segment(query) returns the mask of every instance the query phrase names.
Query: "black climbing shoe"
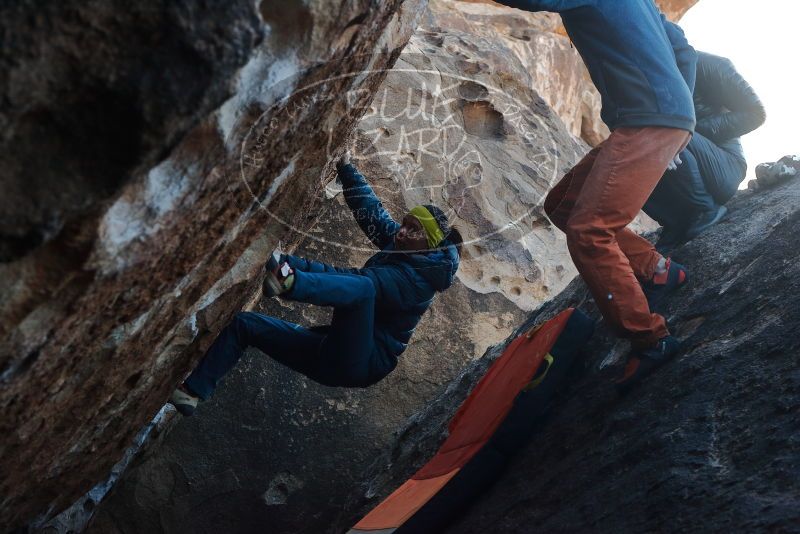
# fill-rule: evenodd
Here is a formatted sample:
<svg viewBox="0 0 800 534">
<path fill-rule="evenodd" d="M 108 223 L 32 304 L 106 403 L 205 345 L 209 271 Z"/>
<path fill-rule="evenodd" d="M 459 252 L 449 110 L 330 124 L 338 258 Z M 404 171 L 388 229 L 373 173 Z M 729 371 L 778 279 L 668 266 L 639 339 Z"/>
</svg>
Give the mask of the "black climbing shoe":
<svg viewBox="0 0 800 534">
<path fill-rule="evenodd" d="M 728 211 L 725 206 L 720 206 L 713 210 L 702 213 L 698 217 L 686 231 L 686 237 L 689 239 L 694 239 L 711 227 L 718 223 L 724 218 Z"/>
<path fill-rule="evenodd" d="M 667 295 L 686 284 L 689 279 L 688 272 L 684 266 L 667 258 L 666 261 L 666 272 L 654 275 L 652 279 L 642 284 L 643 290 L 648 302 L 651 312 L 655 312 L 656 307 L 660 304 Z"/>
<path fill-rule="evenodd" d="M 800 175 L 800 156 L 785 156 L 776 162 L 766 163 L 762 163 L 756 166 L 755 172 L 756 176 L 756 189 L 763 189 L 777 185 L 797 176 Z"/>
<path fill-rule="evenodd" d="M 192 394 L 182 385 L 173 391 L 169 401 L 176 409 L 180 413 L 185 416 L 191 416 L 194 412 L 200 399 Z"/>
<path fill-rule="evenodd" d="M 674 357 L 680 351 L 680 341 L 674 336 L 668 335 L 658 341 L 654 347 L 636 352 L 631 355 L 628 360 L 622 377 L 616 381 L 616 385 L 617 391 L 621 394 L 625 394 L 645 377 L 662 365 Z"/>
<path fill-rule="evenodd" d="M 273 297 L 281 294 L 291 289 L 294 281 L 294 271 L 286 262 L 280 263 L 280 252 L 274 251 L 270 256 L 269 260 L 265 266 L 265 276 L 263 284 L 263 292 L 266 297 Z"/>
</svg>

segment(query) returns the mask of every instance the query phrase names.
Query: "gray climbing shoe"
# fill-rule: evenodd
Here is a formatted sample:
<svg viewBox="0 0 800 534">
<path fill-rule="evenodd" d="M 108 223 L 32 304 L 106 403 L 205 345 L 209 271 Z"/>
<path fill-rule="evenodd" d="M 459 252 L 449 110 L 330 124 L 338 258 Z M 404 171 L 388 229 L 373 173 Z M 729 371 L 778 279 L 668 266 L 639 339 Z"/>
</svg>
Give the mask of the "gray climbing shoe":
<svg viewBox="0 0 800 534">
<path fill-rule="evenodd" d="M 268 297 L 272 297 L 277 296 L 290 290 L 294 281 L 294 272 L 287 262 L 281 263 L 280 259 L 281 255 L 277 250 L 270 255 L 270 259 L 265 266 L 265 276 L 263 284 L 263 294 Z"/>
<path fill-rule="evenodd" d="M 194 396 L 180 386 L 174 390 L 169 400 L 169 402 L 175 406 L 176 410 L 186 417 L 190 416 L 194 413 L 199 401 L 199 397 Z"/>
</svg>

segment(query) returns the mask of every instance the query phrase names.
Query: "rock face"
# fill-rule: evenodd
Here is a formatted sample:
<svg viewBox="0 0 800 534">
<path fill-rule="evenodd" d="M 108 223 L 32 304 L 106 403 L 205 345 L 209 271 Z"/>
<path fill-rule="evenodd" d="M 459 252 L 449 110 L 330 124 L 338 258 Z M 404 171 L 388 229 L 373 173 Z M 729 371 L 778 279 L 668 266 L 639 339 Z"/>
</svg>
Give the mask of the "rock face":
<svg viewBox="0 0 800 534">
<path fill-rule="evenodd" d="M 214 23 L 207 22 L 202 4 L 172 4 L 157 8 L 114 1 L 100 2 L 66 2 L 35 8 L 30 2 L 6 3 L 2 6 L 4 55 L 0 63 L 3 81 L 2 95 L 0 169 L 4 195 L 0 201 L 0 261 L 7 262 L 20 258 L 92 212 L 93 206 L 117 193 L 136 167 L 153 168 L 185 133 L 230 96 L 230 80 L 263 38 L 266 29 L 250 1 L 231 1 L 214 12 Z"/>
<path fill-rule="evenodd" d="M 795 531 L 800 523 L 800 368 L 797 355 L 800 344 L 793 334 L 800 326 L 796 302 L 800 296 L 800 271 L 794 252 L 800 243 L 796 229 L 800 219 L 800 180 L 795 180 L 759 194 L 742 193 L 729 204 L 730 217 L 697 239 L 674 252 L 674 257 L 691 269 L 692 282 L 666 301 L 663 312 L 684 345 L 683 353 L 621 399 L 610 383 L 619 371 L 628 346 L 601 328 L 585 351 L 583 364 L 532 441 L 513 461 L 501 479 L 447 531 L 455 533 L 527 531 L 530 524 L 545 532 L 650 532 L 698 530 Z M 493 359 L 501 353 L 505 343 L 489 350 L 401 430 L 395 443 L 376 460 L 346 512 L 329 532 L 343 531 L 420 467 L 441 443 L 447 420 Z M 578 278 L 561 295 L 541 307 L 518 329 L 518 333 L 572 305 L 599 316 L 584 285 Z"/>
<path fill-rule="evenodd" d="M 232 1 L 210 9 L 204 2 L 168 2 L 157 7 L 124 5 L 120 2 L 62 2 L 44 7 L 28 2 L 2 6 L 3 56 L 0 60 L 2 218 L 0 222 L 0 407 L 0 524 L 8 528 L 55 513 L 100 481 L 225 323 L 254 295 L 265 256 L 290 227 L 306 228 L 305 209 L 330 175 L 332 156 L 352 130 L 411 33 L 425 5 L 424 0 L 273 2 Z"/>
<path fill-rule="evenodd" d="M 531 310 L 564 288 L 575 274 L 561 234 L 542 215 L 540 207 L 545 192 L 588 148 L 566 126 L 572 115 L 563 116 L 540 98 L 537 87 L 548 80 L 551 98 L 563 91 L 562 111 L 578 100 L 570 86 L 583 83 L 580 61 L 566 39 L 550 31 L 558 17 L 528 14 L 494 6 L 434 0 L 359 124 L 353 146 L 356 163 L 396 219 L 415 204 L 431 202 L 443 207 L 467 240 L 457 284 L 439 297 L 420 325 L 398 368 L 385 380 L 366 391 L 327 389 L 284 369 L 256 351 L 248 352 L 214 398 L 190 420 L 180 421 L 154 453 L 142 459 L 101 506 L 90 529 L 94 532 L 251 532 L 270 526 L 271 533 L 318 532 L 328 527 L 367 466 L 393 439 L 393 432 L 490 345 L 503 340 L 524 317 L 522 310 Z M 334 183 L 329 185 L 322 200 L 308 210 L 309 230 L 301 235 L 296 253 L 338 265 L 360 265 L 374 251 L 355 224 Z M 308 326 L 329 321 L 329 311 L 267 299 L 257 309 Z"/>
<path fill-rule="evenodd" d="M 167 435 L 164 453 L 154 455 L 118 490 L 118 502 L 142 513 L 136 520 L 120 516 L 110 504 L 97 520 L 98 527 L 146 531 L 227 528 L 240 511 L 243 525 L 292 530 L 300 523 L 323 525 L 365 464 L 389 440 L 389 431 L 421 406 L 468 361 L 505 336 L 526 310 L 560 290 L 574 275 L 560 237 L 543 219 L 537 207 L 549 186 L 587 147 L 569 133 L 596 144 L 602 137 L 576 54 L 558 33 L 557 18 L 462 2 L 434 2 L 402 63 L 375 99 L 378 89 L 424 11 L 425 0 L 262 2 L 233 1 L 213 8 L 192 0 L 155 7 L 69 0 L 46 8 L 26 2 L 0 7 L 4 56 L 0 60 L 1 95 L 0 338 L 0 524 L 12 527 L 31 521 L 37 526 L 101 480 L 234 313 L 255 301 L 263 260 L 279 240 L 297 251 L 339 263 L 360 263 L 367 247 L 352 247 L 357 238 L 340 198 L 318 203 L 334 158 L 372 101 L 356 135 L 360 163 L 397 216 L 409 204 L 431 199 L 449 208 L 470 240 L 460 282 L 436 303 L 397 374 L 368 393 L 321 389 L 251 354 L 206 411 L 207 421 L 186 422 Z M 387 107 L 403 96 L 412 132 L 388 126 Z M 324 322 L 324 313 L 282 308 L 282 317 Z M 150 512 L 167 501 L 174 511 L 162 516 Z M 421 114 L 423 103 L 440 103 Z M 187 442 L 198 452 L 184 455 Z M 263 309 L 278 314 L 275 302 Z M 206 507 L 211 494 L 218 508 Z M 276 455 L 275 440 L 286 445 Z"/>
<path fill-rule="evenodd" d="M 487 39 L 504 42 L 506 55 L 513 56 L 524 66 L 528 74 L 528 81 L 545 101 L 559 116 L 573 135 L 580 137 L 591 146 L 596 146 L 608 136 L 609 130 L 600 119 L 600 98 L 578 53 L 571 45 L 558 15 L 550 13 L 534 13 L 508 8 L 489 0 L 457 0 L 451 3 L 449 16 L 440 18 L 448 28 L 456 28 L 469 33 L 475 33 Z M 669 20 L 677 21 L 699 0 L 655 0 Z"/>
<path fill-rule="evenodd" d="M 100 507 L 90 532 L 253 532 L 269 524 L 271 532 L 317 532 L 327 528 L 371 461 L 391 440 L 394 431 L 490 345 L 504 339 L 524 317 L 521 308 L 531 309 L 569 281 L 573 272 L 559 235 L 543 221 L 538 207 L 550 184 L 584 154 L 587 145 L 570 135 L 557 115 L 532 90 L 526 67 L 509 54 L 504 42 L 447 26 L 447 17 L 461 18 L 459 3 L 432 1 L 416 35 L 409 42 L 358 126 L 353 149 L 358 165 L 392 214 L 398 219 L 415 203 L 432 202 L 445 208 L 468 240 L 457 284 L 439 297 L 418 328 L 397 369 L 382 382 L 364 391 L 324 388 L 283 368 L 256 351 L 248 352 L 215 397 L 190 420 L 180 421 L 152 455 L 144 457 Z M 320 202 L 308 210 L 309 227 L 295 253 L 339 265 L 360 265 L 374 251 L 352 219 L 335 184 L 330 184 Z M 330 311 L 270 300 L 260 303 L 258 310 L 306 325 L 327 323 Z"/>
<path fill-rule="evenodd" d="M 368 174 L 387 177 L 378 184 L 382 194 L 399 198 L 398 213 L 418 203 L 431 202 L 444 208 L 464 236 L 468 258 L 459 270 L 460 281 L 481 294 L 500 293 L 522 310 L 530 310 L 563 288 L 575 274 L 559 232 L 550 226 L 540 207 L 548 190 L 586 151 L 586 146 L 568 133 L 559 114 L 540 97 L 531 70 L 539 60 L 544 71 L 555 67 L 549 50 L 528 47 L 516 54 L 505 18 L 515 19 L 519 25 L 532 24 L 493 6 L 439 0 L 430 2 L 425 18 L 374 99 L 367 115 L 359 125 L 360 143 L 357 150 Z M 533 28 L 527 35 L 544 35 Z"/>
<path fill-rule="evenodd" d="M 565 33 L 559 16 L 553 13 L 533 13 L 509 8 L 487 0 L 483 2 L 469 2 L 459 1 L 449 2 L 448 12 L 439 16 L 444 26 L 468 33 L 474 33 L 486 40 L 502 43 L 505 58 L 519 63 L 523 78 L 519 83 L 531 85 L 543 100 L 554 110 L 572 134 L 595 146 L 607 137 L 609 131 L 600 119 L 600 97 L 593 85 L 578 53 L 571 45 Z"/>
</svg>

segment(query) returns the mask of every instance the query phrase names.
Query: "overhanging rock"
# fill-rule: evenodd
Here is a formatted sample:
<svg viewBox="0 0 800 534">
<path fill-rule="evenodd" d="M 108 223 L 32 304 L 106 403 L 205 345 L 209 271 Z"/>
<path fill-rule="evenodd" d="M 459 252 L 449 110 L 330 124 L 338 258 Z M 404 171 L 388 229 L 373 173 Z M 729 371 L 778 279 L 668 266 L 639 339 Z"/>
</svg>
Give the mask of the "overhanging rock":
<svg viewBox="0 0 800 534">
<path fill-rule="evenodd" d="M 279 2 L 242 0 L 208 7 L 203 1 L 171 2 L 155 7 L 117 2 L 60 2 L 43 9 L 31 3 L 4 5 L 0 21 L 14 62 L 0 60 L 0 78 L 10 81 L 1 97 L 13 105 L 0 116 L 4 132 L 2 158 L 3 218 L 0 222 L 0 334 L 0 525 L 10 528 L 60 511 L 105 477 L 142 426 L 153 417 L 180 378 L 200 356 L 230 316 L 254 296 L 265 256 L 290 227 L 305 228 L 304 208 L 330 176 L 333 159 L 412 32 L 425 0 Z"/>
</svg>

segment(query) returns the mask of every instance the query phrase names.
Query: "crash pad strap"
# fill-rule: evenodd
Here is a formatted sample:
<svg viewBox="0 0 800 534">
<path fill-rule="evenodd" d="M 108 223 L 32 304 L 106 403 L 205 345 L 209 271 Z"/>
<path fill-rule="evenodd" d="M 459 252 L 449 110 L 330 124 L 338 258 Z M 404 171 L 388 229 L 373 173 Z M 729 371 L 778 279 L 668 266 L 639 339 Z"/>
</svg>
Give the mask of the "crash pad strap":
<svg viewBox="0 0 800 534">
<path fill-rule="evenodd" d="M 544 362 L 546 363 L 546 367 L 544 367 L 544 371 L 537 377 L 536 377 L 527 385 L 523 389 L 523 391 L 529 391 L 540 385 L 545 378 L 550 368 L 554 362 L 554 357 L 549 353 L 544 356 Z"/>
</svg>

